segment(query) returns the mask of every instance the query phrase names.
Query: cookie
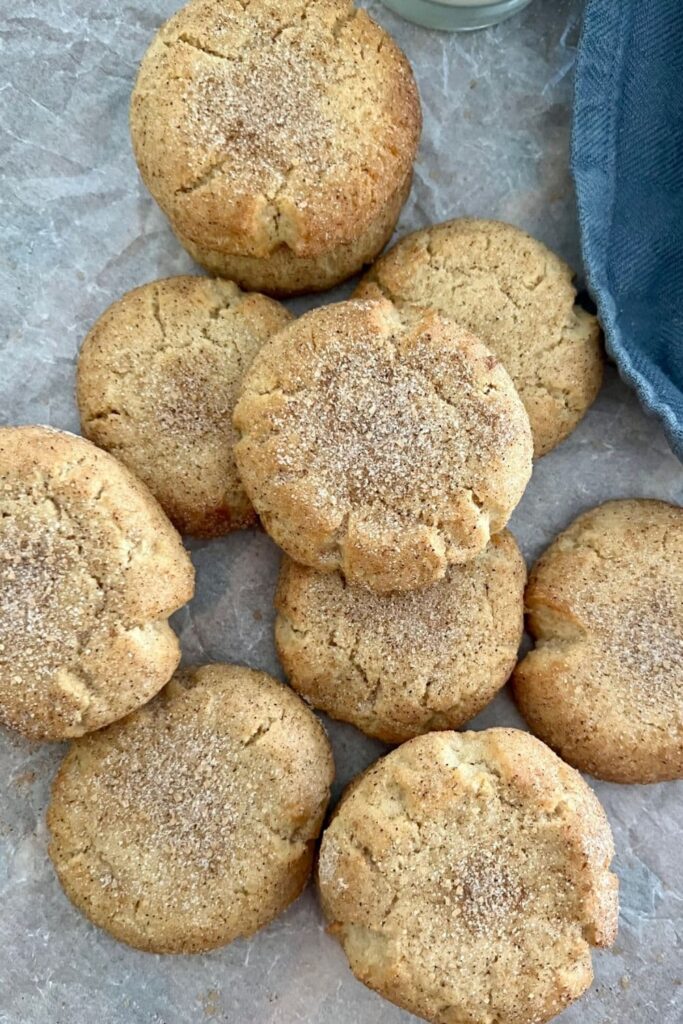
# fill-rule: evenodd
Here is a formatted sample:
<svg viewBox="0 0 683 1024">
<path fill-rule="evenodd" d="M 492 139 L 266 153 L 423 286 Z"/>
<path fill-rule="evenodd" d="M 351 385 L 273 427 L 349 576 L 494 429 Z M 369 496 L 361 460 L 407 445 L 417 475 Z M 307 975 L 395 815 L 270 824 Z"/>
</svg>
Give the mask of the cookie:
<svg viewBox="0 0 683 1024">
<path fill-rule="evenodd" d="M 504 530 L 493 538 L 485 551 L 465 565 L 450 566 L 441 582 L 419 590 L 380 595 L 365 588 L 347 586 L 339 573 L 321 573 L 284 558 L 277 593 L 275 634 L 279 658 L 293 688 L 316 707 L 388 743 L 398 743 L 429 730 L 458 728 L 484 708 L 507 680 L 515 664 L 523 629 L 523 597 L 526 574 L 523 559 L 511 534 Z"/>
<path fill-rule="evenodd" d="M 166 619 L 192 597 L 195 579 L 191 563 L 176 532 L 149 491 L 120 462 L 82 438 L 46 427 L 0 428 L 0 722 L 32 738 L 57 740 L 81 735 L 118 719 L 147 701 L 167 683 L 180 659 L 179 643 Z"/>
<path fill-rule="evenodd" d="M 245 377 L 233 419 L 240 435 L 234 451 L 242 481 L 268 532 L 294 560 L 322 571 L 341 570 L 347 581 L 383 592 L 419 587 L 443 578 L 449 565 L 466 561 L 483 551 L 492 533 L 502 530 L 523 492 L 531 472 L 531 438 L 527 415 L 504 368 L 477 340 L 433 310 L 401 312 L 384 299 L 370 302 L 344 302 L 313 310 L 278 333 L 263 347 Z"/>
<path fill-rule="evenodd" d="M 530 419 L 536 457 L 547 453 L 569 435 L 597 396 L 602 380 L 601 332 L 597 319 L 577 305 L 572 270 L 543 244 L 512 225 L 491 221 L 464 219 L 439 224 L 405 237 L 373 266 L 356 291 L 359 297 L 375 297 L 382 293 L 399 305 L 410 303 L 433 306 L 479 337 L 503 361 L 521 397 Z"/>
<path fill-rule="evenodd" d="M 242 375 L 265 340 L 293 318 L 278 302 L 257 294 L 245 294 L 232 282 L 184 276 L 149 283 L 124 295 L 103 314 L 85 340 L 78 361 L 78 401 L 83 433 L 98 445 L 116 455 L 147 484 L 180 532 L 203 537 L 217 536 L 255 523 L 256 516 L 239 479 L 233 456 L 234 435 L 232 413 Z"/>
<path fill-rule="evenodd" d="M 192 0 L 162 27 L 142 61 L 131 103 L 131 132 L 134 151 L 143 180 L 167 216 L 181 244 L 212 273 L 234 279 L 244 287 L 279 295 L 326 289 L 356 272 L 386 245 L 409 191 L 421 124 L 419 98 L 410 66 L 392 38 L 348 0 Z"/>
<path fill-rule="evenodd" d="M 514 676 L 514 693 L 520 709 L 533 731 L 559 752 L 570 764 L 597 777 L 616 782 L 646 783 L 683 777 L 683 508 L 652 500 L 622 500 L 608 502 L 583 514 L 551 544 L 532 570 L 526 596 L 529 628 L 538 645 L 519 665 Z"/>
<path fill-rule="evenodd" d="M 512 729 L 493 729 L 482 732 L 439 732 L 412 739 L 375 764 L 349 787 L 322 839 L 318 870 L 320 895 L 330 932 L 340 940 L 355 976 L 389 1000 L 434 1024 L 543 1024 L 584 992 L 592 981 L 591 946 L 610 946 L 616 934 L 617 878 L 608 870 L 614 849 L 609 825 L 599 802 L 580 776 L 531 735 Z"/>
<path fill-rule="evenodd" d="M 210 949 L 257 931 L 297 898 L 307 882 L 333 776 L 332 754 L 321 725 L 293 692 L 265 674 L 220 663 L 179 673 L 155 701 L 113 726 L 74 743 L 57 773 L 48 812 L 49 854 L 68 897 L 90 920 L 118 939 L 140 949 L 162 953 L 188 953 Z"/>
</svg>

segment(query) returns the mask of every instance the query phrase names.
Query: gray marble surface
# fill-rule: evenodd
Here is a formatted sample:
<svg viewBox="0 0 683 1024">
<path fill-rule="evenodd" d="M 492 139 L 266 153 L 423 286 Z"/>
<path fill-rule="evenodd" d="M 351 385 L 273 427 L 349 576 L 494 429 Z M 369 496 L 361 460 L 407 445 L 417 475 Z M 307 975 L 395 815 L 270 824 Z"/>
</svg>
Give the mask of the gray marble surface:
<svg viewBox="0 0 683 1024">
<path fill-rule="evenodd" d="M 176 0 L 0 0 L 0 292 L 2 319 L 0 358 L 0 416 L 3 422 L 43 422 L 75 430 L 74 363 L 80 341 L 98 314 L 125 290 L 153 278 L 193 269 L 138 179 L 128 140 L 127 106 L 136 66 L 155 28 L 174 10 Z M 57 746 L 33 745 L 6 733 L 0 736 L 0 1024 L 298 1024 L 398 1024 L 412 1019 L 354 981 L 335 942 L 326 936 L 312 891 L 257 937 L 204 956 L 165 958 L 133 952 L 89 925 L 65 900 L 47 861 L 44 815 L 50 779 L 62 752 Z M 496 29 L 467 36 L 449 36 L 406 25 L 374 1 L 368 6 L 405 48 L 416 70 L 425 110 L 425 129 L 413 193 L 401 219 L 400 232 L 465 212 L 508 219 L 531 230 L 579 266 L 577 227 L 567 161 L 571 75 L 581 10 L 580 0 L 535 0 L 525 13 Z M 683 908 L 682 891 L 683 783 L 631 788 L 595 783 L 615 831 L 622 906 L 619 937 L 613 949 L 595 955 L 596 982 L 585 998 L 562 1016 L 563 1024 L 679 1024 L 683 1018 L 681 939 Z M 612 370 L 600 397 L 574 436 L 538 464 L 512 526 L 530 560 L 578 511 L 611 496 L 643 495 L 683 501 L 683 474 L 656 422 L 647 418 Z M 256 532 L 190 545 L 198 573 L 197 597 L 175 620 L 187 660 L 227 659 L 278 672 L 272 641 L 272 594 L 278 559 L 273 543 Z M 338 770 L 337 789 L 382 750 L 350 727 L 330 725 Z M 521 724 L 505 693 L 473 724 Z"/>
</svg>

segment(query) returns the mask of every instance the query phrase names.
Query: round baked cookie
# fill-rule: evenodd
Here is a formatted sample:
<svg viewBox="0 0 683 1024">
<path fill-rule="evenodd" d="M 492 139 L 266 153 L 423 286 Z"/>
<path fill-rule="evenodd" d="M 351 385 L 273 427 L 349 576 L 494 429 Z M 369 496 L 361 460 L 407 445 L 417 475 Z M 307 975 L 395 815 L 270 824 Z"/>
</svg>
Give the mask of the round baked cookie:
<svg viewBox="0 0 683 1024">
<path fill-rule="evenodd" d="M 263 673 L 219 663 L 178 673 L 156 700 L 123 721 L 73 744 L 55 779 L 48 814 L 51 858 L 68 897 L 92 922 L 133 947 L 160 953 L 189 953 L 214 948 L 255 932 L 287 907 L 301 892 L 310 876 L 315 844 L 329 798 L 334 769 L 329 743 L 318 720 L 291 690 Z"/>
<path fill-rule="evenodd" d="M 485 551 L 464 565 L 449 566 L 443 579 L 427 588 L 382 595 L 365 588 L 347 586 L 339 573 L 321 573 L 284 558 L 277 593 L 275 634 L 279 658 L 293 688 L 316 707 L 388 743 L 398 743 L 426 731 L 461 727 L 491 701 L 513 670 L 523 630 L 523 598 L 526 575 L 524 562 L 512 534 L 504 531 L 494 536 Z"/>
<path fill-rule="evenodd" d="M 683 509 L 655 500 L 621 500 L 608 502 L 579 516 L 549 547 L 533 568 L 526 595 L 529 629 L 538 643 L 514 672 L 514 693 L 520 709 L 533 731 L 579 769 L 609 781 L 644 783 L 683 778 Z"/>
<path fill-rule="evenodd" d="M 134 151 L 143 179 L 191 255 L 213 273 L 236 280 L 245 287 L 280 295 L 330 288 L 374 258 L 388 240 L 408 193 L 421 125 L 419 98 L 410 66 L 390 36 L 348 0 L 192 0 L 161 28 L 142 61 L 131 104 L 131 130 Z"/>
<path fill-rule="evenodd" d="M 433 310 L 400 311 L 383 299 L 369 302 L 344 302 L 313 310 L 278 333 L 261 350 L 245 377 L 233 420 L 241 436 L 234 450 L 243 483 L 269 533 L 294 560 L 326 572 L 340 569 L 348 582 L 381 591 L 416 588 L 443 578 L 449 565 L 473 558 L 485 548 L 491 534 L 502 530 L 523 492 L 531 472 L 531 439 L 527 415 L 504 368 L 477 340 Z"/>
<path fill-rule="evenodd" d="M 170 678 L 180 659 L 179 643 L 166 618 L 193 596 L 194 572 L 180 539 L 150 492 L 120 462 L 80 437 L 40 426 L 0 428 L 0 722 L 32 738 L 57 740 L 81 735 L 122 717 L 150 699 Z"/>
<path fill-rule="evenodd" d="M 512 729 L 493 729 L 482 732 L 438 732 L 412 739 L 389 754 L 351 784 L 323 836 L 318 867 L 320 895 L 331 933 L 340 940 L 355 976 L 392 1002 L 436 1024 L 543 1024 L 583 993 L 592 981 L 590 946 L 610 946 L 616 933 L 618 879 L 608 869 L 614 850 L 610 828 L 599 802 L 580 776 L 531 735 Z"/>
<path fill-rule="evenodd" d="M 235 283 L 199 277 L 183 276 L 148 283 L 126 294 L 102 315 L 85 340 L 78 362 L 78 401 L 83 432 L 98 445 L 116 455 L 148 485 L 179 531 L 207 538 L 255 523 L 256 515 L 239 480 L 233 454 L 235 436 L 231 415 L 242 375 L 265 340 L 293 318 L 278 302 L 261 295 L 243 293 Z"/>
<path fill-rule="evenodd" d="M 536 457 L 547 453 L 569 435 L 597 396 L 602 380 L 601 332 L 597 319 L 577 305 L 572 270 L 543 244 L 511 224 L 461 218 L 418 231 L 401 240 L 372 267 L 357 289 L 358 297 L 388 296 L 399 306 L 410 302 L 434 307 L 479 337 L 502 361 L 522 398 L 530 419 Z"/>
</svg>

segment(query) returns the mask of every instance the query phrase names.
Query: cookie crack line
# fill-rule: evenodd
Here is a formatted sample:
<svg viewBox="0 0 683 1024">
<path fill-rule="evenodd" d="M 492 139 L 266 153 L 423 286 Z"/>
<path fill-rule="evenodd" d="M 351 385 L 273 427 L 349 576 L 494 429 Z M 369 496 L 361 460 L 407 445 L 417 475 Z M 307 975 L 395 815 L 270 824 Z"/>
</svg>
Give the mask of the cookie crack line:
<svg viewBox="0 0 683 1024">
<path fill-rule="evenodd" d="M 224 301 L 213 304 L 209 310 L 209 319 L 214 320 L 220 319 L 220 314 L 229 311 L 235 306 L 240 307 L 245 300 L 245 293 L 240 291 L 237 295 Z"/>
<path fill-rule="evenodd" d="M 78 552 L 85 562 L 83 547 L 77 536 L 78 522 L 58 501 L 53 494 L 49 492 L 49 478 L 43 476 L 42 481 L 46 497 L 54 506 L 61 519 L 65 519 L 71 532 L 64 537 L 74 542 Z M 143 629 L 147 626 L 165 622 L 168 616 L 175 608 L 168 611 L 163 610 L 158 616 L 145 618 L 129 619 L 119 615 L 116 620 L 121 628 L 127 633 L 136 629 Z M 141 546 L 141 542 L 135 542 L 114 519 L 110 519 L 109 524 L 116 532 L 119 540 L 123 542 L 126 554 L 125 563 L 121 566 L 124 572 L 131 567 L 136 552 Z M 108 585 L 87 565 L 85 573 L 95 584 L 106 600 L 101 612 L 112 611 L 108 607 L 111 596 L 119 591 L 120 587 Z M 88 498 L 95 503 L 101 502 L 106 488 L 105 482 L 101 481 L 97 491 Z M 78 467 L 84 462 L 83 458 L 63 467 L 68 471 Z"/>
<path fill-rule="evenodd" d="M 369 712 L 361 712 L 364 719 L 367 715 L 376 716 L 378 712 L 378 704 L 384 681 L 380 675 L 372 682 L 362 662 L 358 658 L 357 652 L 363 634 L 360 629 L 355 637 L 355 642 L 349 646 L 338 644 L 331 630 L 319 638 L 319 644 L 337 649 L 345 655 L 352 668 L 356 670 L 366 688 L 366 692 L 363 696 L 363 706 L 367 704 L 371 707 Z M 443 707 L 437 706 L 429 699 L 434 685 L 439 681 L 439 669 L 434 670 L 428 675 L 420 674 L 415 676 L 415 680 L 423 684 L 421 692 L 416 697 L 416 704 L 428 714 L 426 722 L 439 721 L 443 718 L 450 722 L 457 718 L 460 722 L 458 703 Z M 278 611 L 278 623 L 305 644 L 315 631 L 296 626 L 288 613 L 280 607 Z M 340 717 L 338 710 L 328 707 L 326 701 L 315 704 L 333 717 Z M 486 595 L 488 618 L 489 624 L 493 624 L 492 603 L 487 589 Z M 392 717 L 392 723 L 396 728 L 400 728 L 405 724 Z M 345 585 L 344 576 L 339 572 L 341 582 Z"/>
<path fill-rule="evenodd" d="M 257 824 L 273 837 L 293 848 L 297 848 L 305 845 L 310 841 L 296 835 L 297 829 L 289 833 L 284 833 L 272 825 L 260 816 L 257 820 Z"/>
<path fill-rule="evenodd" d="M 543 380 L 539 376 L 535 382 L 535 387 L 539 390 L 544 392 L 567 411 L 573 414 L 582 413 L 584 412 L 583 408 L 575 402 L 571 402 L 569 388 L 561 388 Z"/>
<path fill-rule="evenodd" d="M 331 33 L 333 40 L 338 41 L 348 26 L 360 16 L 361 9 L 353 7 L 352 10 L 338 16 L 333 24 L 331 28 Z M 310 3 L 305 6 L 310 6 Z"/>
<path fill-rule="evenodd" d="M 423 370 L 406 360 L 406 367 L 431 390 L 434 397 L 441 403 L 456 413 L 461 412 L 460 407 L 456 401 L 446 397 L 431 377 Z M 490 393 L 498 390 L 492 382 L 480 387 L 471 384 L 473 392 L 481 399 L 486 398 Z M 399 354 L 393 339 L 390 338 L 386 340 L 394 362 L 399 363 L 405 358 Z M 496 355 L 496 360 L 501 364 Z"/>
<path fill-rule="evenodd" d="M 153 288 L 151 295 L 151 308 L 152 314 L 159 327 L 161 334 L 162 343 L 166 343 L 166 329 L 160 311 L 160 290 L 158 285 Z"/>
<path fill-rule="evenodd" d="M 199 176 L 188 184 L 180 187 L 175 190 L 175 195 L 185 195 L 194 193 L 204 186 L 211 183 L 221 172 L 230 158 L 231 154 L 222 154 L 215 162 L 210 164 L 203 170 Z"/>
<path fill-rule="evenodd" d="M 420 846 L 414 852 L 420 852 L 423 846 L 423 835 L 422 828 L 423 822 L 418 818 L 412 815 L 408 807 L 405 790 L 396 780 L 392 780 L 388 788 L 390 793 L 399 802 L 403 814 L 407 820 L 414 825 L 421 841 Z"/>
<path fill-rule="evenodd" d="M 207 342 L 216 349 L 221 352 L 226 352 L 226 347 L 231 349 L 236 356 L 241 368 L 243 364 L 244 356 L 232 334 L 228 334 L 225 339 L 220 341 L 212 337 L 209 331 L 209 325 L 210 321 L 218 319 L 218 312 L 214 316 L 213 312 L 210 317 L 209 323 L 204 324 L 199 328 L 201 338 Z M 219 307 L 218 310 L 223 309 L 228 309 L 231 307 L 228 306 L 224 307 Z M 227 346 L 223 343 L 227 340 Z"/>
<path fill-rule="evenodd" d="M 197 38 L 192 36 L 185 32 L 183 32 L 169 40 L 161 40 L 163 44 L 166 48 L 171 49 L 179 43 L 183 44 L 211 58 L 221 60 L 231 64 L 241 62 L 240 58 L 233 58 L 212 48 L 201 43 Z"/>
<path fill-rule="evenodd" d="M 546 611 L 550 612 L 550 623 L 546 625 L 541 623 L 535 635 L 536 647 L 540 649 L 551 646 L 564 647 L 580 646 L 597 637 L 597 633 L 583 622 L 579 622 L 568 614 L 563 614 L 553 607 L 544 602 L 536 602 L 532 608 L 528 609 L 528 615 L 535 616 L 540 612 Z M 560 632 L 560 627 L 553 627 L 552 623 L 554 618 L 559 618 L 573 630 L 573 635 L 568 635 L 564 632 Z M 526 655 L 533 654 L 534 647 Z"/>
<path fill-rule="evenodd" d="M 282 180 L 273 194 L 268 197 L 269 201 L 268 209 L 273 211 L 267 215 L 270 216 L 273 228 L 273 240 L 278 243 L 283 248 L 291 249 L 290 245 L 282 236 L 282 230 L 281 225 L 284 214 L 279 201 L 290 183 L 293 173 L 297 168 L 297 164 L 293 162 L 281 172 Z"/>
<path fill-rule="evenodd" d="M 303 7 L 298 19 L 298 20 L 291 22 L 284 22 L 270 35 L 271 42 L 275 42 L 287 31 L 298 28 L 306 21 L 308 12 L 313 5 L 311 2 L 306 2 Z"/>
<path fill-rule="evenodd" d="M 380 926 L 383 932 L 386 929 L 388 920 L 392 912 L 397 905 L 400 899 L 400 893 L 396 892 L 392 897 L 388 907 L 384 913 Z"/>
<path fill-rule="evenodd" d="M 604 554 L 596 544 L 589 538 L 584 536 L 579 539 L 567 538 L 562 538 L 562 546 L 561 550 L 567 550 L 568 547 L 571 550 L 578 551 L 585 549 L 592 551 L 601 562 L 608 563 L 614 560 L 609 556 Z"/>
<path fill-rule="evenodd" d="M 377 277 L 368 277 L 369 283 L 375 284 L 385 297 L 399 308 L 422 305 L 420 302 L 404 298 L 392 290 L 390 286 L 381 276 L 381 268 L 377 268 Z M 552 381 L 546 385 L 546 377 L 541 366 L 535 365 L 533 379 L 516 374 L 514 379 L 526 387 L 535 384 L 545 390 L 552 398 L 561 401 L 557 393 L 558 389 L 552 390 Z M 565 323 L 560 330 L 558 336 L 542 347 L 533 349 L 535 356 L 547 355 L 558 349 L 571 344 L 566 332 L 571 327 L 571 323 Z M 513 307 L 518 313 L 524 313 L 524 309 L 511 294 L 510 290 L 504 287 L 494 273 L 497 288 L 500 293 Z M 547 278 L 547 264 L 540 278 L 532 287 L 520 280 L 520 285 L 528 294 L 533 294 Z M 430 241 L 424 246 L 430 257 L 429 266 L 433 269 L 442 269 L 441 265 L 435 262 L 437 258 Z M 466 269 L 458 268 L 458 272 L 468 281 L 474 280 L 474 274 Z M 444 310 L 443 314 L 457 323 L 457 315 Z M 570 407 L 565 400 L 564 404 L 571 412 L 577 412 L 581 409 Z M 453 281 L 453 292 L 462 287 Z M 490 272 L 487 268 L 481 267 L 479 273 Z M 573 310 L 581 307 L 574 303 Z M 473 333 L 477 336 L 477 331 L 473 328 Z M 505 361 L 501 358 L 501 362 L 505 367 Z M 516 314 L 514 318 L 517 323 L 518 319 Z"/>
<path fill-rule="evenodd" d="M 341 569 L 344 556 L 344 543 L 348 538 L 348 531 L 351 518 L 351 509 L 347 509 L 335 529 L 331 540 L 334 547 L 334 552 L 338 571 L 340 571 L 345 583 L 347 582 Z"/>
<path fill-rule="evenodd" d="M 429 700 L 433 686 L 439 677 L 433 673 L 425 679 L 424 687 L 418 699 L 419 706 L 425 710 L 433 714 L 438 713 L 442 713 L 448 719 L 448 709 L 444 710 L 433 706 Z"/>
<path fill-rule="evenodd" d="M 270 718 L 260 724 L 256 729 L 241 746 L 245 749 L 257 743 L 266 736 L 274 726 L 282 722 L 285 716 L 285 710 L 283 709 L 280 714 Z"/>
<path fill-rule="evenodd" d="M 54 674 L 54 686 L 63 694 L 71 698 L 78 706 L 78 721 L 81 723 L 88 720 L 91 705 L 100 701 L 103 693 L 94 685 L 94 678 L 90 675 L 80 666 L 70 663 L 57 667 Z M 74 658 L 83 656 L 82 644 L 74 654 Z"/>
<path fill-rule="evenodd" d="M 83 425 L 89 430 L 92 425 L 104 423 L 113 419 L 130 418 L 126 410 L 121 410 L 117 408 L 108 407 L 82 417 Z"/>
<path fill-rule="evenodd" d="M 362 857 L 371 870 L 376 873 L 382 875 L 382 868 L 374 856 L 371 849 L 367 844 L 362 842 L 355 832 L 348 832 L 346 835 L 351 845 Z"/>
<path fill-rule="evenodd" d="M 84 688 L 88 697 L 80 717 L 85 716 L 93 698 L 97 699 L 101 696 L 94 684 L 94 680 L 77 662 L 86 655 L 88 647 L 101 627 L 103 618 L 112 616 L 110 605 L 112 594 L 117 589 L 106 585 L 92 570 L 85 558 L 83 547 L 77 536 L 77 523 L 72 516 L 49 490 L 50 482 L 48 477 L 42 475 L 41 480 L 45 493 L 45 500 L 55 508 L 60 523 L 64 523 L 71 532 L 64 535 L 63 539 L 73 542 L 80 559 L 79 571 L 94 584 L 101 596 L 103 604 L 88 630 L 76 632 L 76 648 L 69 659 L 54 668 L 53 677 L 55 685 L 60 689 L 65 689 L 58 680 L 59 675 L 65 672 L 78 681 L 78 686 Z M 99 502 L 105 489 L 103 483 L 97 493 L 92 499 Z M 114 625 L 117 621 L 125 629 L 124 621 L 114 618 Z M 73 696 L 78 696 L 74 691 Z"/>
<path fill-rule="evenodd" d="M 370 278 L 370 282 L 376 285 L 384 297 L 399 309 L 403 306 L 412 304 L 406 302 L 395 293 L 385 281 L 379 277 L 374 278 Z"/>
<path fill-rule="evenodd" d="M 486 274 L 492 276 L 499 291 L 511 304 L 518 311 L 523 311 L 517 300 L 513 297 L 509 289 L 504 286 L 494 268 L 487 264 L 467 266 L 458 266 L 451 269 L 446 268 L 435 251 L 431 235 L 427 233 L 422 246 L 429 256 L 428 262 L 430 269 L 437 271 L 445 271 L 448 275 L 456 273 L 471 281 L 476 279 L 475 274 Z M 543 270 L 533 285 L 527 285 L 523 278 L 519 278 L 517 282 L 524 292 L 532 295 L 548 278 L 548 267 L 547 260 L 544 260 Z M 484 252 L 486 256 L 491 248 L 491 236 L 486 233 L 485 238 L 486 242 Z"/>
<path fill-rule="evenodd" d="M 371 681 L 366 668 L 358 658 L 358 650 L 362 637 L 360 628 L 352 644 L 348 647 L 339 645 L 335 640 L 333 630 L 328 634 L 327 641 L 330 646 L 344 652 L 352 668 L 357 671 L 368 690 L 366 699 L 374 712 L 375 710 L 382 687 L 382 679 L 380 675 L 373 681 Z"/>
<path fill-rule="evenodd" d="M 161 39 L 162 44 L 170 49 L 179 43 L 184 44 L 211 58 L 215 58 L 234 64 L 243 62 L 242 54 L 234 57 L 214 49 L 186 31 L 183 31 L 169 39 Z M 305 0 L 300 16 L 294 20 L 282 22 L 270 35 L 262 35 L 261 38 L 268 38 L 271 43 L 275 43 L 287 31 L 299 28 L 307 19 L 308 13 L 315 5 L 314 0 Z M 360 11 L 354 7 L 351 11 L 338 15 L 330 29 L 330 36 L 335 41 L 339 40 L 347 26 L 357 18 Z M 237 0 L 244 13 L 248 12 L 250 3 Z M 377 52 L 381 50 L 384 40 L 382 39 Z"/>
<path fill-rule="evenodd" d="M 572 326 L 570 322 L 565 322 L 560 329 L 559 335 L 556 339 L 551 341 L 546 345 L 534 350 L 536 355 L 548 355 L 565 345 L 569 346 L 573 343 L 566 333 L 570 331 Z M 540 366 L 537 371 L 539 379 L 541 379 Z M 573 311 L 580 307 L 574 304 Z"/>
</svg>

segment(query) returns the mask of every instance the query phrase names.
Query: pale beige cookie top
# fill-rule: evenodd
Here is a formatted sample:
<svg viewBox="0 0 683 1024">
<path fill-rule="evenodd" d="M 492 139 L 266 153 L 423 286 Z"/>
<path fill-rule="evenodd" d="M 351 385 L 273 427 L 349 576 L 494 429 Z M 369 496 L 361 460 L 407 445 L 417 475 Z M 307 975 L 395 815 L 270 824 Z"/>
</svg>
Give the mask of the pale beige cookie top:
<svg viewBox="0 0 683 1024">
<path fill-rule="evenodd" d="M 0 721 L 33 738 L 58 739 L 80 735 L 120 718 L 151 698 L 169 680 L 181 657 L 178 642 L 166 619 L 192 596 L 194 584 L 193 568 L 176 532 L 149 491 L 120 462 L 80 437 L 45 427 L 0 428 Z"/>
<path fill-rule="evenodd" d="M 551 544 L 532 571 L 526 597 L 530 629 L 538 645 L 519 665 L 515 674 L 515 697 L 531 728 L 575 767 L 604 779 L 619 782 L 644 783 L 683 777 L 683 508 L 652 500 L 611 501 L 583 514 Z"/>
<path fill-rule="evenodd" d="M 50 856 L 68 896 L 92 921 L 122 941 L 145 950 L 170 953 L 195 952 L 222 945 L 260 929 L 299 895 L 310 874 L 315 843 L 325 812 L 334 771 L 331 751 L 320 723 L 293 692 L 265 674 L 220 663 L 179 673 L 155 701 L 116 725 L 74 743 L 55 778 L 49 810 Z"/>
<path fill-rule="evenodd" d="M 341 570 L 348 581 L 383 591 L 414 588 L 443 578 L 448 565 L 467 561 L 485 548 L 491 534 L 503 528 L 523 492 L 531 472 L 531 438 L 527 415 L 504 368 L 476 339 L 433 310 L 399 310 L 383 299 L 369 302 L 343 302 L 311 311 L 267 342 L 248 371 L 235 411 L 235 424 L 241 436 L 234 450 L 242 480 L 267 530 L 293 559 L 324 571 Z"/>
<path fill-rule="evenodd" d="M 378 762 L 350 786 L 322 839 L 318 870 L 322 907 L 358 978 L 396 1004 L 436 1024 L 541 1024 L 562 1010 L 591 984 L 592 976 L 590 946 L 610 946 L 617 929 L 617 878 L 608 870 L 614 851 L 609 825 L 600 804 L 580 776 L 531 735 L 510 729 L 494 729 L 482 732 L 435 732 L 409 741 Z"/>
<path fill-rule="evenodd" d="M 134 150 L 145 183 L 182 236 L 207 248 L 263 258 L 285 245 L 298 256 L 315 256 L 352 241 L 375 221 L 409 176 L 417 146 L 421 122 L 417 90 L 409 64 L 392 39 L 349 0 L 192 0 L 163 26 L 142 61 L 132 100 L 131 127 Z"/>
<path fill-rule="evenodd" d="M 505 531 L 493 537 L 485 551 L 465 565 L 449 566 L 444 579 L 424 589 L 383 595 L 361 587 L 347 586 L 339 573 L 321 573 L 284 558 L 276 598 L 277 616 L 275 630 L 278 654 L 291 685 L 308 701 L 332 716 L 352 723 L 370 735 L 394 744 L 432 729 L 457 728 L 477 714 L 505 683 L 515 664 L 523 629 L 523 597 L 526 574 L 523 560 L 512 535 Z"/>
<path fill-rule="evenodd" d="M 501 358 L 523 400 L 531 422 L 536 457 L 545 454 L 569 435 L 596 397 L 602 381 L 601 331 L 596 318 L 577 305 L 572 270 L 543 244 L 513 225 L 492 221 L 461 219 L 439 224 L 406 236 L 373 266 L 355 293 L 362 297 L 376 297 L 378 290 L 398 304 L 411 303 L 433 306 L 475 334 Z"/>
<path fill-rule="evenodd" d="M 101 316 L 85 340 L 78 362 L 78 401 L 83 431 L 92 441 L 116 455 L 148 485 L 180 531 L 209 538 L 255 523 L 256 516 L 239 480 L 233 454 L 235 435 L 231 416 L 242 375 L 265 340 L 293 318 L 282 305 L 261 295 L 243 293 L 233 282 L 183 276 L 148 283 L 126 294 Z"/>
</svg>

